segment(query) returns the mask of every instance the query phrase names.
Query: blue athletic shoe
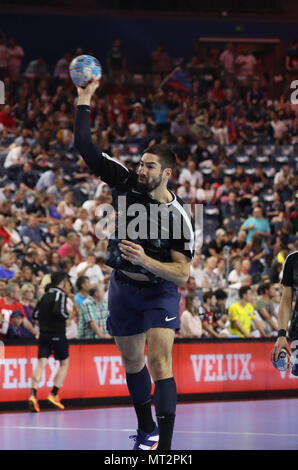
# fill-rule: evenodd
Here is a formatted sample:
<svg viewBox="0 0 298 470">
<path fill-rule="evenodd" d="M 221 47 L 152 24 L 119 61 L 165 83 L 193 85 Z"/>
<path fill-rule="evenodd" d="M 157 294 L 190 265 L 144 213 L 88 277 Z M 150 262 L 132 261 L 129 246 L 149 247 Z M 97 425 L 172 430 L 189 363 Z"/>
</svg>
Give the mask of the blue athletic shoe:
<svg viewBox="0 0 298 470">
<path fill-rule="evenodd" d="M 156 424 L 154 429 L 151 433 L 147 433 L 140 429 L 137 430 L 137 434 L 129 437 L 130 439 L 134 439 L 135 440 L 135 444 L 134 445 L 133 450 L 154 450 L 156 449 L 158 444 L 159 435 L 158 426 L 157 428 Z"/>
</svg>

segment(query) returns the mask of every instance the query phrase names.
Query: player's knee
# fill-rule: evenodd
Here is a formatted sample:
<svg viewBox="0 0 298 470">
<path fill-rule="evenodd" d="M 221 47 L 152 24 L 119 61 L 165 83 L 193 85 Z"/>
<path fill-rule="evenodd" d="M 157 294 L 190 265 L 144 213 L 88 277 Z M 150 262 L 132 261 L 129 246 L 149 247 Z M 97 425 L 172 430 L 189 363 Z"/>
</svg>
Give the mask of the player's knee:
<svg viewBox="0 0 298 470">
<path fill-rule="evenodd" d="M 145 364 L 145 360 L 143 356 L 130 356 L 122 355 L 122 363 L 126 372 L 131 374 L 138 373 L 143 368 Z"/>
<path fill-rule="evenodd" d="M 157 357 L 159 356 L 154 356 L 150 358 L 149 359 L 149 365 L 152 376 L 154 380 L 154 381 L 161 380 L 168 377 L 172 375 L 172 364 L 171 357 L 169 356 Z"/>
</svg>

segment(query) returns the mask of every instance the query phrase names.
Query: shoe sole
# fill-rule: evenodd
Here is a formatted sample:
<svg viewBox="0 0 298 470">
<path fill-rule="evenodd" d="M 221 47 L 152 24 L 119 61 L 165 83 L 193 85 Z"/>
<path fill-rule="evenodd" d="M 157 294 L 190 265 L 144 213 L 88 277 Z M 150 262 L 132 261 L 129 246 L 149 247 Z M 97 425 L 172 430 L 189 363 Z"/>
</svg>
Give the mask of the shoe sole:
<svg viewBox="0 0 298 470">
<path fill-rule="evenodd" d="M 48 397 L 47 400 L 54 406 L 59 409 L 64 410 L 65 406 L 64 408 L 64 405 L 58 403 L 54 400 L 51 399 L 51 397 Z"/>
</svg>

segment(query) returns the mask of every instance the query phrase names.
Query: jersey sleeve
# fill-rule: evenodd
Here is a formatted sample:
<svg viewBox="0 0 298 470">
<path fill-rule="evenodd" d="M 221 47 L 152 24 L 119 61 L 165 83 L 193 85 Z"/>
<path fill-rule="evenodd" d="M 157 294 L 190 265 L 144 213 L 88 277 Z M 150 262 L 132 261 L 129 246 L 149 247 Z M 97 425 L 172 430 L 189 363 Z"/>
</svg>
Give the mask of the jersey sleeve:
<svg viewBox="0 0 298 470">
<path fill-rule="evenodd" d="M 76 113 L 74 127 L 74 147 L 80 153 L 90 170 L 103 181 L 111 187 L 116 187 L 125 181 L 131 173 L 124 165 L 103 152 L 92 142 L 90 126 L 90 107 L 85 105 L 78 105 Z"/>
<path fill-rule="evenodd" d="M 56 294 L 54 306 L 53 311 L 53 315 L 56 317 L 67 319 L 69 318 L 69 315 L 67 311 L 67 304 L 66 306 L 67 299 L 66 295 L 62 292 L 57 292 Z"/>
<path fill-rule="evenodd" d="M 191 260 L 193 258 L 195 249 L 195 231 L 194 222 L 192 217 L 190 213 L 177 201 L 172 206 L 172 214 L 173 212 L 172 224 L 171 231 L 172 229 L 171 245 L 171 249 L 181 253 Z"/>
<path fill-rule="evenodd" d="M 288 256 L 285 261 L 283 268 L 282 274 L 281 285 L 293 287 L 294 282 L 293 273 L 294 269 L 293 268 L 294 256 Z"/>
</svg>

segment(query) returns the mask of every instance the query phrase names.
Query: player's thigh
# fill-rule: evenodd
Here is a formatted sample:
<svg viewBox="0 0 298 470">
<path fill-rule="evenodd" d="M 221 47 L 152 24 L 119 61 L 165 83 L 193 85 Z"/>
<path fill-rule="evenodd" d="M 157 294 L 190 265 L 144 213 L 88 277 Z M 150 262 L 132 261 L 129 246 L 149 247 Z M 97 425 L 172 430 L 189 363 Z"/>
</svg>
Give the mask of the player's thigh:
<svg viewBox="0 0 298 470">
<path fill-rule="evenodd" d="M 146 335 L 148 347 L 148 358 L 150 370 L 154 380 L 158 380 L 168 378 L 172 376 L 172 352 L 175 335 L 175 330 L 166 328 L 152 328 L 147 331 Z"/>
<path fill-rule="evenodd" d="M 119 349 L 121 353 L 123 365 L 127 373 L 138 373 L 144 367 L 145 363 L 145 354 L 144 354 L 146 339 L 146 334 L 144 333 L 128 336 L 116 336 L 114 337 L 116 344 Z"/>
</svg>

